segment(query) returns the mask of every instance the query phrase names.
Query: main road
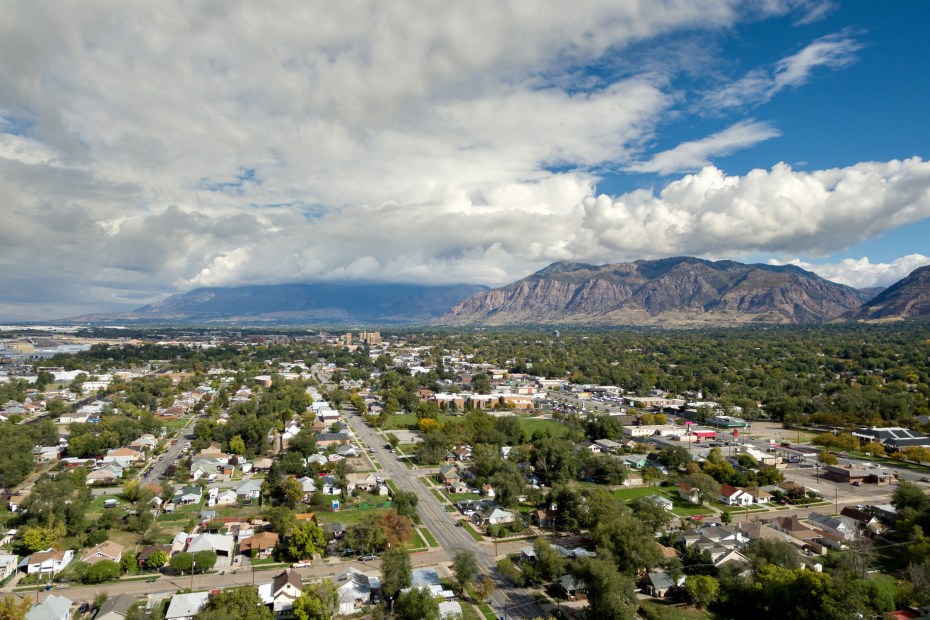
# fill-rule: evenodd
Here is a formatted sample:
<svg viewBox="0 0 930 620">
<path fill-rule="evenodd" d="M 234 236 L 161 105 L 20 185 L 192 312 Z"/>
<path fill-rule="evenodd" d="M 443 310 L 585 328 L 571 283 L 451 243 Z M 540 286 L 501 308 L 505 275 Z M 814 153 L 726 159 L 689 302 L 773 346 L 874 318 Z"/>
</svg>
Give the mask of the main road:
<svg viewBox="0 0 930 620">
<path fill-rule="evenodd" d="M 490 601 L 500 615 L 508 619 L 546 618 L 551 616 L 537 601 L 530 591 L 505 583 L 496 570 L 497 558 L 494 554 L 492 543 L 479 543 L 462 527 L 456 527 L 456 518 L 445 511 L 445 506 L 416 477 L 424 472 L 409 468 L 385 447 L 384 440 L 367 424 L 359 413 L 352 409 L 342 411 L 356 437 L 367 444 L 372 450 L 369 454 L 381 464 L 384 477 L 393 480 L 398 490 L 412 492 L 418 497 L 418 513 L 422 522 L 433 534 L 446 553 L 445 559 L 449 561 L 457 550 L 466 549 L 473 552 L 482 570 L 493 578 L 497 587 Z"/>
</svg>

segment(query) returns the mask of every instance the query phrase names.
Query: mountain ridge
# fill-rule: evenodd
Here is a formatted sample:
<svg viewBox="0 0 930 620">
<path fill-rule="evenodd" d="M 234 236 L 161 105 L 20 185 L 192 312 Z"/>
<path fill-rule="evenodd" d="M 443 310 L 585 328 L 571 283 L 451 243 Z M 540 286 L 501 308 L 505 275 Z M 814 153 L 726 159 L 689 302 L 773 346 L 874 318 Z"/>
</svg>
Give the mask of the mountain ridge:
<svg viewBox="0 0 930 620">
<path fill-rule="evenodd" d="M 868 295 L 847 286 L 828 281 L 797 266 L 785 265 L 746 264 L 728 260 L 714 261 L 692 257 L 671 257 L 652 261 L 645 260 L 596 266 L 570 262 L 555 263 L 507 286 L 477 293 L 458 304 L 435 322 L 454 325 L 473 324 L 496 325 L 532 323 L 549 324 L 588 324 L 679 325 L 733 323 L 817 323 L 837 320 L 860 307 Z"/>
</svg>

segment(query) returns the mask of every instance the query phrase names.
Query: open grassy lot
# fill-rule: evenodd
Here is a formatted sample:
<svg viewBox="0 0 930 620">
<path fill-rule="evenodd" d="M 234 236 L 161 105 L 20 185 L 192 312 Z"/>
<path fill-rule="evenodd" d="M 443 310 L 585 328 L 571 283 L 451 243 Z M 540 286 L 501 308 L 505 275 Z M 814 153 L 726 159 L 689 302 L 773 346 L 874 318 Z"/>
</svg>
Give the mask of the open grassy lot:
<svg viewBox="0 0 930 620">
<path fill-rule="evenodd" d="M 334 523 L 338 523 L 344 526 L 355 525 L 361 522 L 370 516 L 379 516 L 384 509 L 353 509 L 341 510 L 332 512 L 328 511 L 317 511 L 315 514 L 317 519 L 321 524 Z"/>
<path fill-rule="evenodd" d="M 537 431 L 544 433 L 548 430 L 553 436 L 558 437 L 564 435 L 568 432 L 568 428 L 560 422 L 548 419 L 519 417 L 519 423 L 521 428 L 529 438 Z"/>
<path fill-rule="evenodd" d="M 614 496 L 620 499 L 629 501 L 630 500 L 657 494 L 668 495 L 667 493 L 661 493 L 661 489 L 657 487 L 642 486 L 644 487 L 631 487 L 618 489 L 613 492 Z"/>
<path fill-rule="evenodd" d="M 675 606 L 669 602 L 654 600 L 639 600 L 641 610 L 642 609 L 646 611 L 640 615 L 649 618 L 654 618 L 658 620 L 703 620 L 714 619 L 719 617 L 707 611 L 693 607 L 683 606 Z"/>
<path fill-rule="evenodd" d="M 416 414 L 410 413 L 393 414 L 388 417 L 380 430 L 387 431 L 399 429 L 412 430 L 416 430 L 417 426 L 417 419 Z M 437 421 L 441 424 L 457 417 L 449 414 L 438 414 Z"/>
</svg>

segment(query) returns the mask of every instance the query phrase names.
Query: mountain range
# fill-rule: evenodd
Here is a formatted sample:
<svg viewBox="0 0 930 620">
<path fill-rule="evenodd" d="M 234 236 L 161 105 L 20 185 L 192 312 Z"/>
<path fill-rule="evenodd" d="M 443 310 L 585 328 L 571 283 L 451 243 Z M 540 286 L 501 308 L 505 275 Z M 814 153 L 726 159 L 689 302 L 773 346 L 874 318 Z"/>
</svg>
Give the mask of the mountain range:
<svg viewBox="0 0 930 620">
<path fill-rule="evenodd" d="M 930 318 L 930 266 L 922 267 L 889 288 L 859 290 L 830 281 L 798 267 L 705 260 L 688 256 L 599 266 L 572 262 L 557 262 L 519 281 L 494 289 L 476 285 L 423 286 L 407 284 L 292 284 L 202 288 L 179 294 L 124 314 L 75 317 L 72 321 L 179 323 L 218 323 L 222 322 L 399 325 L 406 324 L 515 326 L 520 325 L 588 325 L 595 326 L 640 325 L 677 327 L 759 324 L 812 324 L 847 320 L 876 321 Z"/>
<path fill-rule="evenodd" d="M 538 324 L 641 325 L 674 326 L 761 323 L 788 324 L 817 323 L 835 320 L 859 309 L 867 299 L 866 294 L 850 287 L 835 283 L 795 266 L 751 265 L 730 261 L 709 261 L 687 256 L 651 261 L 640 261 L 599 266 L 568 262 L 559 262 L 509 285 L 475 294 L 457 305 L 439 319 L 443 323 L 502 325 L 529 323 Z"/>
</svg>

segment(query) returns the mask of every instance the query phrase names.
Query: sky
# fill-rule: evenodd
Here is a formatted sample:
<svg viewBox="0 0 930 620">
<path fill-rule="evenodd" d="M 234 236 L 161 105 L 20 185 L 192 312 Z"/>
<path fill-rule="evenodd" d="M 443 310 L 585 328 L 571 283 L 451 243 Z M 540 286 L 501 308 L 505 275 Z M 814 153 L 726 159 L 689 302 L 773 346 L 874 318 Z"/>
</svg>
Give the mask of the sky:
<svg viewBox="0 0 930 620">
<path fill-rule="evenodd" d="M 45 319 L 129 309 L 198 287 L 329 281 L 507 284 L 561 259 L 599 264 L 685 255 L 773 264 L 793 263 L 852 287 L 887 286 L 930 260 L 930 124 L 927 120 L 930 3 L 790 0 L 546 0 L 313 2 L 305 0 L 227 1 L 0 0 L 0 322 Z"/>
</svg>

